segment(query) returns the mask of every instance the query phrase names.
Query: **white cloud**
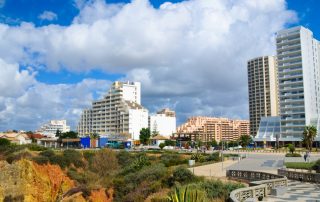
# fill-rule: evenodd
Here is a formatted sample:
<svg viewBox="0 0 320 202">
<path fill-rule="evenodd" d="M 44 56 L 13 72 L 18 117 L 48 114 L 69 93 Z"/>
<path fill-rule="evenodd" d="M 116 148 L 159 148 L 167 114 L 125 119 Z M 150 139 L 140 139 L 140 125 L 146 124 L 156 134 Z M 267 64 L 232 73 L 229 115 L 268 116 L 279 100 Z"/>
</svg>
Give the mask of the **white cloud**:
<svg viewBox="0 0 320 202">
<path fill-rule="evenodd" d="M 42 20 L 52 21 L 57 19 L 58 18 L 57 14 L 51 11 L 45 11 L 37 17 Z"/>
<path fill-rule="evenodd" d="M 91 101 L 95 98 L 94 94 L 100 94 L 108 88 L 111 82 L 110 81 L 102 80 L 87 79 L 75 84 L 62 84 L 50 85 L 35 81 L 31 87 L 25 86 L 20 86 L 20 79 L 14 79 L 20 77 L 26 73 L 19 71 L 14 74 L 0 74 L 10 81 L 6 87 L 6 89 L 13 91 L 15 94 L 11 96 L 6 95 L 1 82 L 0 88 L 1 92 L 0 101 L 0 131 L 10 129 L 14 129 L 35 130 L 42 124 L 52 119 L 67 119 L 69 124 L 75 129 L 79 117 L 82 111 L 82 109 L 87 108 L 91 105 Z M 20 89 L 24 87 L 24 92 L 17 94 L 16 89 Z M 19 87 L 14 88 L 14 86 L 19 86 Z"/>
<path fill-rule="evenodd" d="M 121 73 L 126 75 L 124 79 L 142 80 L 143 102 L 148 108 L 153 109 L 157 106 L 174 106 L 181 120 L 190 115 L 199 114 L 247 118 L 248 111 L 247 100 L 247 89 L 246 60 L 257 56 L 275 53 L 274 40 L 274 33 L 283 28 L 287 24 L 296 20 L 296 13 L 288 11 L 284 0 L 239 1 L 225 0 L 191 0 L 178 3 L 165 3 L 158 9 L 153 8 L 147 0 L 135 0 L 127 4 L 107 4 L 103 1 L 97 0 L 82 4 L 79 15 L 74 18 L 73 23 L 69 26 L 50 25 L 36 28 L 33 24 L 23 23 L 15 28 L 0 23 L 0 57 L 11 63 L 45 67 L 51 70 L 58 70 L 63 67 L 71 71 L 88 71 L 98 68 L 111 73 Z"/>
</svg>

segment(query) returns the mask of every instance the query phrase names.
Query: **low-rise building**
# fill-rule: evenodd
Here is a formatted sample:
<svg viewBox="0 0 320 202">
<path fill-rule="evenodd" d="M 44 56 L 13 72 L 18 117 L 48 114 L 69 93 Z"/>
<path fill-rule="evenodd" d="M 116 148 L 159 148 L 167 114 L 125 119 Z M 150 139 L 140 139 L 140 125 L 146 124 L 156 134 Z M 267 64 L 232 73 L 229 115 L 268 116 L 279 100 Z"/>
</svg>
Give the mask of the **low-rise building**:
<svg viewBox="0 0 320 202">
<path fill-rule="evenodd" d="M 153 135 L 159 135 L 163 136 L 168 137 L 172 136 L 176 131 L 176 119 L 175 112 L 170 110 L 166 108 L 160 111 L 155 114 L 149 116 L 149 126 L 150 130 Z"/>
<path fill-rule="evenodd" d="M 174 137 L 181 138 L 188 138 L 193 141 L 199 140 L 205 142 L 210 142 L 214 140 L 218 142 L 223 141 L 234 141 L 239 139 L 241 135 L 249 135 L 250 130 L 249 127 L 249 120 L 231 120 L 227 118 L 205 117 L 198 116 L 196 117 L 192 117 L 188 119 L 186 123 L 183 124 L 177 128 L 177 132 Z"/>
<path fill-rule="evenodd" d="M 0 133 L 0 138 L 3 138 L 8 140 L 12 143 L 20 145 L 27 144 L 31 143 L 32 141 L 31 140 L 26 134 L 22 133 Z"/>
</svg>

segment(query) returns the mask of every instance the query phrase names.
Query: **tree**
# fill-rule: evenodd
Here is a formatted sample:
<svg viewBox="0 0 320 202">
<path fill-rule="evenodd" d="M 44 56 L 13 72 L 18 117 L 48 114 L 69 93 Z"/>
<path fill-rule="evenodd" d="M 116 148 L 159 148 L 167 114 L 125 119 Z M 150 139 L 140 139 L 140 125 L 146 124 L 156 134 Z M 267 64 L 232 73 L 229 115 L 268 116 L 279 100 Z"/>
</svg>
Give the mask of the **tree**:
<svg viewBox="0 0 320 202">
<path fill-rule="evenodd" d="M 218 146 L 218 144 L 216 140 L 214 138 L 211 143 L 211 146 L 214 147 Z"/>
<path fill-rule="evenodd" d="M 78 138 L 78 133 L 73 131 L 70 131 L 68 132 L 63 133 L 59 136 L 62 138 Z"/>
<path fill-rule="evenodd" d="M 160 143 L 159 146 L 161 150 L 165 147 L 165 144 L 164 143 Z"/>
<path fill-rule="evenodd" d="M 315 138 L 317 134 L 317 130 L 315 126 L 309 125 L 311 126 L 305 126 L 303 133 L 303 135 L 302 140 L 305 145 L 306 145 L 306 149 L 310 151 L 312 150 L 312 145 Z"/>
<path fill-rule="evenodd" d="M 147 144 L 150 138 L 150 129 L 148 128 L 143 128 L 140 130 L 140 134 L 139 138 L 141 143 L 143 144 Z"/>
<path fill-rule="evenodd" d="M 56 137 L 60 138 L 62 134 L 62 133 L 58 128 L 56 131 Z"/>
<path fill-rule="evenodd" d="M 247 147 L 250 143 L 251 141 L 252 143 L 252 137 L 248 135 L 241 135 L 240 138 L 240 145 L 243 147 Z"/>
<path fill-rule="evenodd" d="M 295 150 L 295 146 L 293 144 L 289 144 L 288 147 L 289 151 L 293 154 Z"/>
<path fill-rule="evenodd" d="M 159 133 L 157 130 L 157 124 L 158 123 L 154 122 L 152 134 L 152 137 L 154 137 L 160 134 Z"/>
</svg>

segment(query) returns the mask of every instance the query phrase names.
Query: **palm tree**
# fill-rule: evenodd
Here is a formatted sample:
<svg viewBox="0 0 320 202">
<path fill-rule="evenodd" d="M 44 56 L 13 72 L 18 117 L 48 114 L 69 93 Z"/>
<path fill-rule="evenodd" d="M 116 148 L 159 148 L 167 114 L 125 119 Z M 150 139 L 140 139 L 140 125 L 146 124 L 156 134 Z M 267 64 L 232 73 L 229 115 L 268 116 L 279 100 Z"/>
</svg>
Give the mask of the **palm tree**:
<svg viewBox="0 0 320 202">
<path fill-rule="evenodd" d="M 302 142 L 306 145 L 306 149 L 310 151 L 311 151 L 313 142 L 317 134 L 317 128 L 315 126 L 309 125 L 311 126 L 305 126 L 303 133 Z"/>
</svg>

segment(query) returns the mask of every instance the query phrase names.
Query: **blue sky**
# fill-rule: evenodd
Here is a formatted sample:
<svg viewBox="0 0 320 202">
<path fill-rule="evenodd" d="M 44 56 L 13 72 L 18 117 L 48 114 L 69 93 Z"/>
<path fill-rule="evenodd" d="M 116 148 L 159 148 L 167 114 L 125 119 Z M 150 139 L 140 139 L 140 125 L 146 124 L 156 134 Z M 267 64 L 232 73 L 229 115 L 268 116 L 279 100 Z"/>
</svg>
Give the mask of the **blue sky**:
<svg viewBox="0 0 320 202">
<path fill-rule="evenodd" d="M 149 5 L 146 0 L 106 0 L 0 0 L 0 81 L 0 130 L 14 129 L 36 129 L 42 123 L 52 119 L 67 119 L 74 129 L 82 109 L 89 107 L 92 100 L 103 96 L 112 81 L 119 80 L 133 80 L 142 82 L 142 102 L 152 113 L 163 107 L 169 107 L 177 111 L 178 124 L 183 122 L 191 115 L 219 116 L 240 119 L 248 119 L 246 60 L 257 56 L 275 53 L 274 44 L 274 33 L 280 29 L 298 25 L 302 25 L 312 30 L 316 39 L 320 39 L 320 0 L 272 0 L 260 1 L 192 0 L 188 1 L 174 0 L 151 0 Z M 163 5 L 167 1 L 172 3 Z M 24 110 L 24 114 L 17 113 Z"/>
</svg>

